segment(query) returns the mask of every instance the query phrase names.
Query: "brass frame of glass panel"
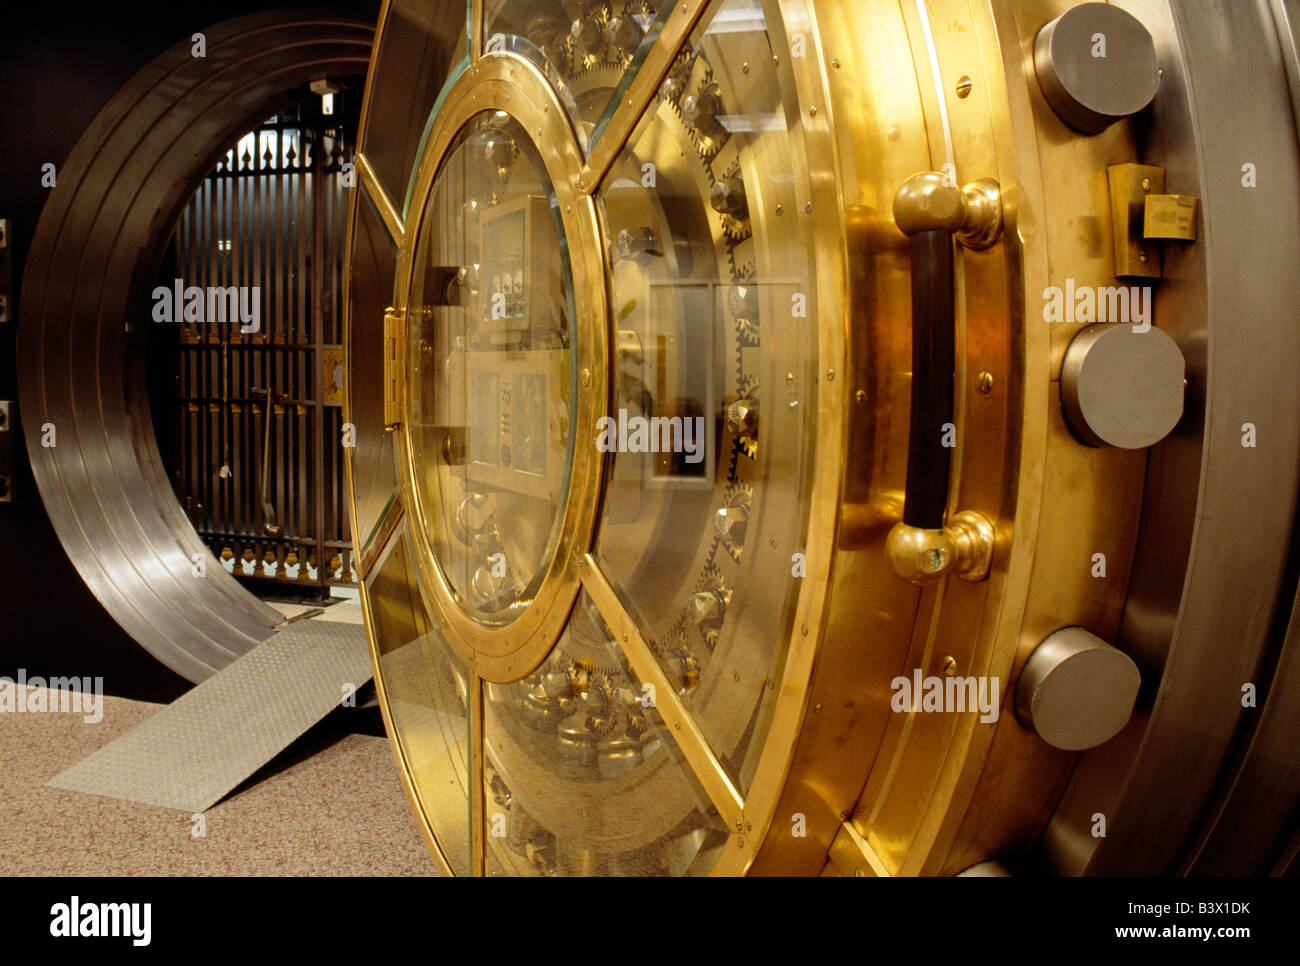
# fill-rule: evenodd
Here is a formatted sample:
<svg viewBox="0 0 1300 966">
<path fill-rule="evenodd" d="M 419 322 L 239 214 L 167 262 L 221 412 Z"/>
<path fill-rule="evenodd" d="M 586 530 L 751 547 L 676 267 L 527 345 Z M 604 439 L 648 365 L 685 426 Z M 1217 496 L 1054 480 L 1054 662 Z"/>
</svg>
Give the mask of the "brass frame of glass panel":
<svg viewBox="0 0 1300 966">
<path fill-rule="evenodd" d="M 567 499 L 562 509 L 555 549 L 531 603 L 511 624 L 489 627 L 466 612 L 438 563 L 429 535 L 432 524 L 416 501 L 408 499 L 406 507 L 425 601 L 458 657 L 474 673 L 488 681 L 511 682 L 530 672 L 547 656 L 563 628 L 579 590 L 577 563 L 590 545 L 605 469 L 603 454 L 583 442 L 596 440 L 596 421 L 607 409 L 609 363 L 606 284 L 594 202 L 572 190 L 569 174 L 581 164 L 580 146 L 564 109 L 538 68 L 511 53 L 486 54 L 464 71 L 451 88 L 433 125 L 413 183 L 412 210 L 424 211 L 447 150 L 470 119 L 486 111 L 503 111 L 515 119 L 535 142 L 553 187 L 568 246 L 575 310 L 572 344 L 582 376 L 571 437 L 574 441 Z M 409 230 L 399 268 L 395 297 L 398 309 L 405 310 L 412 281 L 414 252 L 420 230 Z M 395 440 L 403 486 L 408 494 L 414 493 L 417 474 L 405 425 Z"/>
</svg>

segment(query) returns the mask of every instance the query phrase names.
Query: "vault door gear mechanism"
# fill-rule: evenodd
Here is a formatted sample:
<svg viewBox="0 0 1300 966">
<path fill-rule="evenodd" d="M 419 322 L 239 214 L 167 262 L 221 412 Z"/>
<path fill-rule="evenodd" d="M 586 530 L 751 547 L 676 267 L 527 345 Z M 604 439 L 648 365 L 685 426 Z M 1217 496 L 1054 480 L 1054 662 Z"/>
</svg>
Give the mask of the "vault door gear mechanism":
<svg viewBox="0 0 1300 966">
<path fill-rule="evenodd" d="M 1197 184 L 1104 191 L 1108 167 L 1157 163 L 1138 154 L 1134 127 L 1155 95 L 1152 35 L 1119 6 L 997 3 L 811 0 L 489 0 L 471 5 L 468 24 L 403 1 L 386 4 L 368 85 L 350 237 L 346 440 L 356 541 L 377 683 L 402 779 L 434 861 L 453 874 L 946 874 L 1038 848 L 1083 750 L 1135 747 L 1113 739 L 1168 723 L 1134 707 L 1141 684 L 1159 685 L 1160 662 L 1138 665 L 1116 645 L 1142 531 L 1145 472 L 1183 412 L 1181 333 L 1166 333 L 1161 289 L 1116 270 L 1162 262 L 1194 277 L 1207 242 L 1130 217 L 1145 201 L 1178 220 Z M 1122 405 L 1158 412 L 1133 433 L 1116 426 Z M 1168 9 L 1152 3 L 1164 34 L 1179 40 Z"/>
</svg>

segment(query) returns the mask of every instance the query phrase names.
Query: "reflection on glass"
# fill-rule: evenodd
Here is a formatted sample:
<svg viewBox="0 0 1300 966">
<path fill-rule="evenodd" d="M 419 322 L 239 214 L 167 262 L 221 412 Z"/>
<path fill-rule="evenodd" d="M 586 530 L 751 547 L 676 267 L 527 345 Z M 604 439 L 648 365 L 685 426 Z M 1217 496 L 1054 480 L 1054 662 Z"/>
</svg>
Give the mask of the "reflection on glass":
<svg viewBox="0 0 1300 966">
<path fill-rule="evenodd" d="M 680 875 L 708 872 L 726 840 L 727 831 L 669 736 L 654 705 L 652 690 L 636 679 L 584 593 L 555 649 L 535 672 L 517 683 L 484 685 L 486 867 L 490 874 Z"/>
<path fill-rule="evenodd" d="M 386 555 L 367 581 L 372 631 L 381 648 L 378 658 L 388 712 L 403 759 L 427 821 L 454 873 L 468 876 L 471 868 L 468 817 L 470 788 L 467 703 L 468 675 L 429 620 L 414 588 L 403 526 L 393 537 Z"/>
<path fill-rule="evenodd" d="M 510 51 L 535 63 L 548 78 L 568 112 L 583 144 L 595 142 L 594 130 L 608 120 L 609 111 L 639 67 L 674 5 L 674 0 L 487 0 L 485 7 L 485 53 Z"/>
<path fill-rule="evenodd" d="M 573 415 L 572 288 L 553 191 L 536 149 L 517 122 L 503 112 L 484 112 L 471 121 L 456 139 L 441 166 L 421 222 L 408 310 L 408 435 L 418 509 L 444 577 L 466 610 L 486 621 L 504 622 L 527 606 L 544 573 L 568 486 Z"/>
<path fill-rule="evenodd" d="M 689 41 L 599 192 L 606 230 L 618 348 L 614 411 L 629 432 L 620 438 L 598 533 L 597 556 L 628 602 L 669 679 L 676 685 L 715 753 L 741 790 L 747 791 L 771 714 L 797 596 L 808 492 L 805 480 L 811 453 L 815 356 L 813 245 L 806 175 L 797 170 L 798 150 L 782 92 L 791 86 L 775 62 L 759 0 L 718 2 Z M 644 426 L 649 445 L 639 445 L 632 426 Z M 701 428 L 702 447 L 686 430 Z"/>
<path fill-rule="evenodd" d="M 367 116 L 360 148 L 390 199 L 402 207 L 409 178 L 417 160 L 428 116 L 452 67 L 466 56 L 465 10 L 454 3 L 431 3 L 427 0 L 394 0 L 388 5 L 375 76 L 368 80 Z"/>
</svg>

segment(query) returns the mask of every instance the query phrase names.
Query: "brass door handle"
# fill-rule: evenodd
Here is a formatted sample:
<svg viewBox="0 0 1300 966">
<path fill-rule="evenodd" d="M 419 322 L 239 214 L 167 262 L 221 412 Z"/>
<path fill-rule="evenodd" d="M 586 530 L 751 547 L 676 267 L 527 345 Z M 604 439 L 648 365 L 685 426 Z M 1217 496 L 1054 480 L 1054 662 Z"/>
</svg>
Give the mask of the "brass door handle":
<svg viewBox="0 0 1300 966">
<path fill-rule="evenodd" d="M 997 183 L 985 180 L 960 188 L 939 172 L 925 172 L 911 177 L 894 196 L 894 222 L 910 239 L 912 306 L 912 371 L 908 458 L 903 520 L 888 533 L 886 551 L 899 577 L 921 585 L 952 570 L 967 580 L 981 580 L 988 574 L 993 548 L 994 529 L 986 518 L 971 511 L 959 513 L 945 526 L 951 469 L 951 447 L 955 439 L 954 415 L 956 362 L 954 242 L 978 250 L 993 246 L 1002 234 L 1000 193 Z"/>
</svg>

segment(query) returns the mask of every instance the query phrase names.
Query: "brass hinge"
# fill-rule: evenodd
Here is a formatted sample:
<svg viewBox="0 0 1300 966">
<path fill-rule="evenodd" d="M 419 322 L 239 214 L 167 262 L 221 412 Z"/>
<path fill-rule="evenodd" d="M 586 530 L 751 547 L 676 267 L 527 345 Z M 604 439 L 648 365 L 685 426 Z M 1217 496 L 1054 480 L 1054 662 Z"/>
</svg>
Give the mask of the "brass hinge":
<svg viewBox="0 0 1300 966">
<path fill-rule="evenodd" d="M 405 384 L 404 348 L 405 338 L 405 311 L 388 306 L 384 316 L 384 416 L 385 430 L 391 432 L 397 430 L 402 422 L 402 407 Z"/>
</svg>

